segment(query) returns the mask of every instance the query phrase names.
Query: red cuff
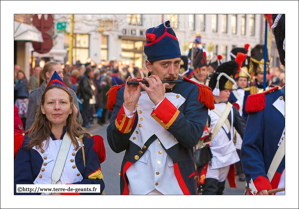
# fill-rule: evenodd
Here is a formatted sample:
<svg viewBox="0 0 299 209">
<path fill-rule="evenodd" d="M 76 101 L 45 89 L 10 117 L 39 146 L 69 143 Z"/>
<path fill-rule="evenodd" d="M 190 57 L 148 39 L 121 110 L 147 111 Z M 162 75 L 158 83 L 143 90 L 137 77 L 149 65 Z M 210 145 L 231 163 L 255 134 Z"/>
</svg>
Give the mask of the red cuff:
<svg viewBox="0 0 299 209">
<path fill-rule="evenodd" d="M 260 176 L 256 178 L 253 183 L 254 183 L 255 188 L 256 186 L 257 193 L 262 190 L 271 190 L 272 188 L 272 187 L 268 178 L 261 176 Z M 250 192 L 251 189 L 249 187 L 249 191 L 251 194 L 251 190 Z"/>
<path fill-rule="evenodd" d="M 161 125 L 166 129 L 168 129 L 174 122 L 178 116 L 180 112 L 167 98 L 164 98 L 164 99 L 156 109 L 151 114 L 152 117 Z"/>
<path fill-rule="evenodd" d="M 134 123 L 135 117 L 136 115 L 136 111 L 132 118 L 127 118 L 124 111 L 123 104 L 119 112 L 115 121 L 115 124 L 118 130 L 123 133 L 129 133 L 131 130 Z"/>
</svg>

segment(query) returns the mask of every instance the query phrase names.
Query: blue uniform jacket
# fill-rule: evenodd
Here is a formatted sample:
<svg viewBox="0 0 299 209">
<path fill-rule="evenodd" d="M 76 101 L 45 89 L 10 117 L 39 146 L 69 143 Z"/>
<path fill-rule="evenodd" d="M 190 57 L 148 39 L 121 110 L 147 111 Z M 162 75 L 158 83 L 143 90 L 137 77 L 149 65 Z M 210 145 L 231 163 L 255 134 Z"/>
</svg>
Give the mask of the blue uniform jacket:
<svg viewBox="0 0 299 209">
<path fill-rule="evenodd" d="M 43 164 L 43 160 L 39 153 L 35 150 L 31 148 L 28 150 L 26 146 L 29 140 L 28 134 L 26 134 L 21 148 L 18 152 L 15 159 L 14 166 L 14 178 L 15 194 L 32 195 L 37 195 L 41 193 L 16 193 L 16 184 L 32 184 L 40 172 L 41 168 Z M 84 167 L 83 157 L 81 147 L 76 154 L 74 163 L 77 168 L 81 174 L 84 179 L 80 182 L 73 182 L 73 184 L 100 184 L 101 193 L 104 190 L 105 186 L 102 175 L 100 171 L 101 167 L 98 154 L 93 150 L 94 143 L 94 139 L 91 137 L 87 138 L 86 135 L 83 139 L 86 167 Z M 88 195 L 95 194 L 99 195 L 100 193 L 80 193 Z"/>
<path fill-rule="evenodd" d="M 179 114 L 172 124 L 168 127 L 165 128 L 177 139 L 178 143 L 170 148 L 166 150 L 162 143 L 162 146 L 173 161 L 175 174 L 179 184 L 184 194 L 196 194 L 196 187 L 194 178 L 195 170 L 193 158 L 193 146 L 195 146 L 200 138 L 204 130 L 208 115 L 208 108 L 198 99 L 200 90 L 197 85 L 188 81 L 184 80 L 180 83 L 175 85 L 172 92 L 182 95 L 187 100 L 178 108 Z M 124 87 L 123 87 L 117 91 L 116 103 L 113 107 L 113 113 L 111 118 L 111 122 L 107 129 L 107 139 L 112 150 L 117 153 L 124 151 L 126 151 L 124 157 L 121 167 L 120 182 L 120 186 L 121 194 L 128 194 L 128 181 L 125 174 L 127 169 L 141 157 L 149 145 L 144 148 L 139 152 L 140 148 L 129 140 L 138 122 L 138 114 L 136 114 L 136 118 L 130 132 L 123 134 L 115 124 L 118 114 L 121 110 L 124 101 L 123 97 Z M 157 138 L 153 135 L 145 144 L 149 144 Z M 164 112 L 170 111 L 170 108 L 163 109 Z M 137 160 L 133 157 L 137 155 L 140 157 Z M 145 127 L 149 129 L 152 127 Z"/>
<path fill-rule="evenodd" d="M 267 177 L 267 173 L 273 158 L 276 152 L 285 127 L 284 106 L 284 100 L 281 90 L 275 90 L 265 95 L 265 106 L 263 110 L 255 112 L 249 114 L 242 145 L 241 152 L 241 159 L 244 172 L 246 176 L 246 180 L 248 185 L 253 182 L 256 189 L 256 193 L 264 189 L 268 190 L 277 188 L 281 174 L 285 167 L 285 158 L 283 158 L 271 183 Z M 279 111 L 274 105 L 275 102 L 280 102 L 282 107 Z M 249 193 L 250 191 L 250 185 L 249 187 Z"/>
</svg>

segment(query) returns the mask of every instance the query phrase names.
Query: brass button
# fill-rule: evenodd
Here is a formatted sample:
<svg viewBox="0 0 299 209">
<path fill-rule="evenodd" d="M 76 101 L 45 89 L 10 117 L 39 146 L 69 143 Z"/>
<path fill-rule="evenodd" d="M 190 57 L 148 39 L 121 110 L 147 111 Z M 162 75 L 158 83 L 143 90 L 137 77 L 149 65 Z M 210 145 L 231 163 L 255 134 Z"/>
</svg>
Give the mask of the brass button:
<svg viewBox="0 0 299 209">
<path fill-rule="evenodd" d="M 283 97 L 280 97 L 280 100 L 283 100 Z"/>
<path fill-rule="evenodd" d="M 177 105 L 177 108 L 179 108 L 179 105 Z"/>
<path fill-rule="evenodd" d="M 120 176 L 121 176 L 121 173 L 117 174 Z"/>
<path fill-rule="evenodd" d="M 144 144 L 143 149 L 146 149 L 146 146 Z"/>
<path fill-rule="evenodd" d="M 143 113 L 141 112 L 143 111 L 139 110 L 139 114 Z"/>
<path fill-rule="evenodd" d="M 181 96 L 177 95 L 175 96 L 178 98 Z"/>
<path fill-rule="evenodd" d="M 122 117 L 125 117 L 125 114 L 122 114 Z"/>
<path fill-rule="evenodd" d="M 74 162 L 74 159 L 71 159 L 70 162 Z"/>
<path fill-rule="evenodd" d="M 40 173 L 39 178 L 42 178 L 42 175 Z"/>
<path fill-rule="evenodd" d="M 137 139 L 135 138 L 137 137 L 133 137 L 133 140 Z"/>
<path fill-rule="evenodd" d="M 158 182 L 156 182 L 155 185 L 158 186 Z"/>
<path fill-rule="evenodd" d="M 251 187 L 250 190 L 249 188 L 250 192 L 252 191 Z"/>
<path fill-rule="evenodd" d="M 74 165 L 71 167 L 74 169 L 77 167 Z"/>
<path fill-rule="evenodd" d="M 279 145 L 281 145 L 281 142 L 279 142 Z"/>
<path fill-rule="evenodd" d="M 161 161 L 159 161 L 156 163 L 160 165 L 161 163 Z"/>
<path fill-rule="evenodd" d="M 72 156 L 75 156 L 75 153 L 72 153 Z"/>
<path fill-rule="evenodd" d="M 169 126 L 165 126 L 166 129 L 169 129 Z"/>
<path fill-rule="evenodd" d="M 137 153 L 142 154 L 143 154 L 143 152 L 141 150 Z"/>
<path fill-rule="evenodd" d="M 45 170 L 45 168 L 42 168 L 41 171 L 44 172 Z"/>
<path fill-rule="evenodd" d="M 136 108 L 137 107 L 140 105 L 136 104 Z"/>
<path fill-rule="evenodd" d="M 285 131 L 284 134 L 285 136 Z"/>
<path fill-rule="evenodd" d="M 42 165 L 46 166 L 48 164 L 46 162 Z"/>
<path fill-rule="evenodd" d="M 47 158 L 47 156 L 44 156 L 44 160 L 48 159 Z"/>
<path fill-rule="evenodd" d="M 136 131 L 136 135 L 137 134 L 140 132 Z"/>
<path fill-rule="evenodd" d="M 159 175 L 159 172 L 156 172 L 156 175 Z"/>
<path fill-rule="evenodd" d="M 162 154 L 162 151 L 158 151 L 159 154 Z"/>
<path fill-rule="evenodd" d="M 141 121 L 143 121 L 143 118 L 140 118 Z"/>
<path fill-rule="evenodd" d="M 251 185 L 252 180 L 250 180 L 249 182 Z"/>
<path fill-rule="evenodd" d="M 77 173 L 77 176 L 80 176 L 80 173 Z"/>
<path fill-rule="evenodd" d="M 44 151 L 45 150 L 41 149 L 41 153 L 44 153 Z"/>
<path fill-rule="evenodd" d="M 41 144 L 42 148 L 44 145 L 42 142 Z"/>
<path fill-rule="evenodd" d="M 161 144 L 160 140 L 158 143 L 161 145 Z"/>
<path fill-rule="evenodd" d="M 140 125 L 139 123 L 139 127 L 142 127 L 141 123 Z"/>
<path fill-rule="evenodd" d="M 282 137 L 282 140 L 284 140 L 284 137 Z"/>
<path fill-rule="evenodd" d="M 134 159 L 137 160 L 139 159 L 139 156 L 137 155 L 135 155 Z"/>
<path fill-rule="evenodd" d="M 154 114 L 153 112 L 152 116 L 156 116 L 155 112 Z"/>
<path fill-rule="evenodd" d="M 254 191 L 254 195 L 256 195 L 256 191 Z"/>
<path fill-rule="evenodd" d="M 163 123 L 163 120 L 159 121 L 162 123 Z"/>
</svg>

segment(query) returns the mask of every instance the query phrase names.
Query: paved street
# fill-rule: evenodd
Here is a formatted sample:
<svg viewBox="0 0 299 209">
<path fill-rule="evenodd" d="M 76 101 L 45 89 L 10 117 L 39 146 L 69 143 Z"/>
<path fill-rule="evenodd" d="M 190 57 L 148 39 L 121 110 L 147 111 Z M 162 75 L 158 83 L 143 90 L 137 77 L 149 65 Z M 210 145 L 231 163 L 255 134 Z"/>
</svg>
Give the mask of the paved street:
<svg viewBox="0 0 299 209">
<path fill-rule="evenodd" d="M 106 151 L 106 159 L 104 163 L 102 165 L 102 170 L 104 178 L 105 184 L 105 194 L 108 195 L 119 195 L 120 193 L 120 189 L 119 185 L 120 183 L 119 175 L 121 164 L 123 158 L 124 152 L 119 153 L 115 153 L 111 150 L 109 145 L 107 141 L 107 136 L 106 129 L 108 125 L 102 126 L 100 126 L 96 124 L 92 124 L 91 128 L 87 129 L 88 132 L 94 135 L 100 135 L 103 137 L 105 145 Z M 242 195 L 245 187 L 245 182 L 239 182 L 237 177 L 237 188 L 230 188 L 227 181 L 226 182 L 224 193 L 226 195 Z"/>
</svg>

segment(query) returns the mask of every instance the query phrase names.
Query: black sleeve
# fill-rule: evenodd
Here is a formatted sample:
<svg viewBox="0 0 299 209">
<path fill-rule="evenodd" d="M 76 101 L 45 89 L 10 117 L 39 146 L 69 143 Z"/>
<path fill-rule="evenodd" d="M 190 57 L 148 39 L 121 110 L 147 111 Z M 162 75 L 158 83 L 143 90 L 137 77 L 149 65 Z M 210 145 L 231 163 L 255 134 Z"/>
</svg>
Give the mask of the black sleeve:
<svg viewBox="0 0 299 209">
<path fill-rule="evenodd" d="M 245 130 L 246 125 L 245 124 L 244 120 L 240 115 L 236 107 L 234 105 L 233 107 L 234 123 L 235 124 L 233 124 L 236 129 L 240 135 L 241 137 L 242 138 L 243 138 Z"/>
</svg>

